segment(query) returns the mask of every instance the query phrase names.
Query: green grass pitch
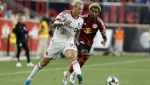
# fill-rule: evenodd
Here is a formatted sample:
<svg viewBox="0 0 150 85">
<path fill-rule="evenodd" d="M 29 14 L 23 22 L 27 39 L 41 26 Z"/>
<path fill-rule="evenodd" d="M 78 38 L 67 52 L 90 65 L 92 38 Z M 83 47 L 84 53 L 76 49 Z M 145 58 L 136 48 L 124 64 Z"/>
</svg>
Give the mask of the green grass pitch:
<svg viewBox="0 0 150 85">
<path fill-rule="evenodd" d="M 81 85 L 106 85 L 106 78 L 109 76 L 113 76 L 113 75 L 118 77 L 120 82 L 120 85 L 150 85 L 150 56 L 125 56 L 117 57 L 111 56 L 93 55 L 95 56 L 91 56 L 82 69 L 83 80 L 83 84 Z M 70 63 L 67 59 L 63 58 L 59 58 L 55 60 L 54 60 L 46 67 L 41 70 L 34 78 L 31 84 L 32 85 L 62 85 L 63 72 L 69 68 L 70 64 Z M 24 82 L 29 75 L 33 68 L 34 67 L 26 67 L 26 60 L 22 60 L 21 62 L 23 66 L 24 67 L 19 68 L 15 67 L 16 62 L 14 61 L 1 61 L 0 64 L 0 85 L 23 85 Z M 41 60 L 37 59 L 35 59 L 34 58 L 33 63 L 37 63 Z M 76 81 L 75 85 L 79 85 L 77 82 L 77 78 Z M 69 82 L 68 85 L 70 85 Z"/>
</svg>

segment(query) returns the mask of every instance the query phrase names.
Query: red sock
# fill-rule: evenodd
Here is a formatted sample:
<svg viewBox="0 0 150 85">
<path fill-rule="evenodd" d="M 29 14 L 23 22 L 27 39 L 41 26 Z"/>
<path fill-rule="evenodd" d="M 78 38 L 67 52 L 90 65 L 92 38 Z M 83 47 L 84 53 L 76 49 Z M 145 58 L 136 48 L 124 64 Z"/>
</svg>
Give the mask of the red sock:
<svg viewBox="0 0 150 85">
<path fill-rule="evenodd" d="M 82 68 L 82 67 L 87 60 L 89 59 L 89 55 L 85 55 L 87 56 L 82 56 L 79 60 L 80 68 Z"/>
<path fill-rule="evenodd" d="M 71 65 L 69 69 L 69 73 L 72 73 L 74 71 L 72 65 Z"/>
<path fill-rule="evenodd" d="M 84 64 L 87 60 L 88 60 L 89 56 L 83 56 L 79 59 L 80 69 Z M 72 73 L 74 71 L 72 65 L 71 65 L 69 69 L 69 73 Z"/>
</svg>

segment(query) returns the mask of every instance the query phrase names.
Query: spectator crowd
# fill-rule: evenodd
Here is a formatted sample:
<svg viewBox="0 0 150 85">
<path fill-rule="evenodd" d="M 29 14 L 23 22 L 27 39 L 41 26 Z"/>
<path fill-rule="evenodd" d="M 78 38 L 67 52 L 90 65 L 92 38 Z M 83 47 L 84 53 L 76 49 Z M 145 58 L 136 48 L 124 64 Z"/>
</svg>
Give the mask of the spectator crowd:
<svg viewBox="0 0 150 85">
<path fill-rule="evenodd" d="M 96 2 L 100 3 L 105 2 L 120 2 L 124 4 L 127 3 L 133 3 L 146 4 L 150 4 L 150 0 L 81 0 L 86 3 L 87 2 Z M 57 2 L 55 1 L 60 2 L 73 2 L 75 0 L 52 0 L 50 1 Z"/>
<path fill-rule="evenodd" d="M 10 7 L 9 6 L 6 2 L 3 1 L 5 0 L 0 0 L 0 17 L 2 17 L 6 19 L 10 19 L 13 20 L 13 24 L 16 24 L 16 20 L 18 20 L 14 18 L 18 18 L 18 14 L 24 14 L 23 20 L 29 20 L 30 18 L 30 10 L 25 8 L 26 9 L 24 9 L 20 11 L 16 11 L 14 10 Z M 85 2 L 83 3 L 87 3 L 96 2 L 98 3 L 107 2 L 105 3 L 110 2 L 117 2 L 125 4 L 133 4 L 131 3 L 136 4 L 150 4 L 150 0 L 81 0 Z M 72 2 L 75 0 L 42 0 L 44 1 L 59 2 Z M 37 0 L 33 0 L 35 1 Z M 39 18 L 38 20 L 40 20 Z"/>
</svg>

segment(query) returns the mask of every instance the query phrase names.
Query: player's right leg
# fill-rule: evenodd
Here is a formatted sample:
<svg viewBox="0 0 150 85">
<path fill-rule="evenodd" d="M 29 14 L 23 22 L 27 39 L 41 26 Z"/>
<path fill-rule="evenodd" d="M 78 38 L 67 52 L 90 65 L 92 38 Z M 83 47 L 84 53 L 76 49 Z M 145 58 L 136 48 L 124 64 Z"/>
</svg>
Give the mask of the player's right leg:
<svg viewBox="0 0 150 85">
<path fill-rule="evenodd" d="M 80 66 L 77 60 L 77 54 L 75 49 L 66 49 L 64 53 L 64 54 L 69 60 L 72 64 L 73 69 L 76 74 L 77 74 L 78 82 L 80 85 L 82 82 L 82 78 Z"/>
<path fill-rule="evenodd" d="M 75 71 L 73 70 L 73 66 L 71 65 L 69 69 L 69 73 L 73 73 L 70 75 L 70 83 L 73 85 L 74 85 L 76 76 L 76 73 L 72 71 Z M 81 69 L 82 67 L 87 60 L 89 59 L 89 55 L 85 55 L 81 57 L 78 62 L 79 62 L 80 66 Z"/>
<path fill-rule="evenodd" d="M 80 67 L 81 69 L 82 67 L 89 58 L 90 56 L 89 57 L 90 46 L 89 48 L 89 52 L 87 46 L 85 46 L 81 44 L 80 45 L 80 46 L 82 49 L 78 49 L 78 50 L 80 53 L 80 55 L 78 55 L 79 60 L 78 60 Z M 69 73 L 72 73 L 70 76 L 70 83 L 73 85 L 74 85 L 75 81 L 76 75 L 74 71 L 73 73 L 74 70 L 73 71 L 73 66 L 71 65 L 69 69 Z M 77 76 L 77 77 L 81 77 L 79 76 Z M 84 49 L 82 48 L 86 48 Z"/>
<path fill-rule="evenodd" d="M 30 84 L 32 80 L 43 67 L 44 67 L 50 62 L 51 58 L 42 57 L 44 58 L 36 65 L 27 79 L 24 84 L 25 85 L 30 85 Z"/>
</svg>

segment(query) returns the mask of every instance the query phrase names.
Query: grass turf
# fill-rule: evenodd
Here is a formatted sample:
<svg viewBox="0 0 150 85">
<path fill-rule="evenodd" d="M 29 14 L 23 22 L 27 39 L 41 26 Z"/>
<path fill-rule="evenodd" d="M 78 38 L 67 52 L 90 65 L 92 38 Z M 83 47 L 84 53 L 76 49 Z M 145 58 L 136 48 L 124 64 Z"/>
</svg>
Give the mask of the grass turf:
<svg viewBox="0 0 150 85">
<path fill-rule="evenodd" d="M 114 75 L 118 77 L 120 82 L 120 85 L 150 85 L 150 80 L 149 82 L 150 76 L 150 66 L 149 68 L 150 62 L 150 57 L 148 56 L 124 56 L 118 57 L 110 56 L 94 55 L 96 56 L 91 56 L 82 69 L 83 80 L 83 84 L 81 85 L 106 85 L 106 80 L 108 76 Z M 36 75 L 31 83 L 31 85 L 62 85 L 63 72 L 69 68 L 70 64 L 70 63 L 67 59 L 63 58 L 59 58 L 59 59 L 53 61 L 44 68 Z M 16 62 L 14 61 L 1 61 L 0 64 L 0 85 L 23 85 L 24 82 L 29 75 L 33 68 L 34 67 L 26 67 L 26 60 L 22 60 L 21 62 L 23 66 L 19 68 L 15 67 Z M 41 60 L 37 59 L 35 59 L 34 58 L 33 63 L 37 63 Z M 78 85 L 77 80 L 75 85 Z M 68 85 L 70 85 L 69 82 Z"/>
</svg>

